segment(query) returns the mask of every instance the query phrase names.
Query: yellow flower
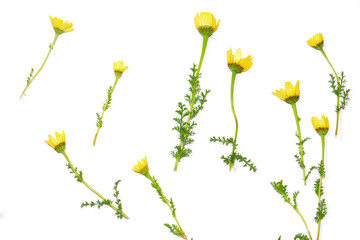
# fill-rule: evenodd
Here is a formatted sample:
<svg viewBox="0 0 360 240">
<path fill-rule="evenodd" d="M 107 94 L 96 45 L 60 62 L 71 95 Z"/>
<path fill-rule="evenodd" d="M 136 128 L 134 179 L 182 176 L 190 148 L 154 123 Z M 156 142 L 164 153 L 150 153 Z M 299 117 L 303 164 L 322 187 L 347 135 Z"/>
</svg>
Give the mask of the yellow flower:
<svg viewBox="0 0 360 240">
<path fill-rule="evenodd" d="M 66 140 L 64 131 L 61 132 L 63 133 L 60 133 L 56 132 L 55 134 L 56 138 L 54 138 L 50 135 L 48 135 L 49 139 L 48 141 L 44 141 L 55 150 L 60 153 L 61 152 L 64 150 L 65 150 L 66 144 Z"/>
<path fill-rule="evenodd" d="M 144 175 L 148 174 L 149 171 L 147 158 L 145 155 L 145 157 L 141 159 L 142 160 L 138 162 L 132 169 L 132 170 L 136 172 Z"/>
<path fill-rule="evenodd" d="M 220 19 L 216 22 L 215 16 L 214 18 L 213 14 L 206 12 L 202 12 L 199 14 L 198 12 L 194 20 L 196 28 L 197 28 L 201 35 L 209 37 L 210 36 L 217 30 L 220 23 Z"/>
<path fill-rule="evenodd" d="M 119 62 L 114 62 L 113 66 L 116 77 L 121 77 L 121 76 L 126 69 L 128 69 L 128 68 L 126 65 L 125 67 L 123 61 L 117 61 Z"/>
<path fill-rule="evenodd" d="M 319 50 L 323 47 L 324 43 L 324 41 L 322 33 L 320 33 L 315 35 L 307 41 L 308 45 L 318 50 Z"/>
<path fill-rule="evenodd" d="M 230 48 L 227 52 L 227 62 L 228 66 L 231 71 L 236 71 L 234 72 L 239 73 L 247 71 L 252 65 L 253 64 L 251 55 L 250 55 L 245 58 L 241 58 L 242 52 L 243 51 L 239 48 L 235 53 L 235 54 L 232 53 L 232 49 Z"/>
<path fill-rule="evenodd" d="M 67 22 L 69 21 L 63 22 L 63 20 L 56 17 L 54 18 L 53 19 L 50 15 L 51 23 L 54 29 L 57 34 L 60 34 L 72 31 L 74 30 L 73 25 L 74 24 Z"/>
<path fill-rule="evenodd" d="M 326 135 L 329 129 L 329 124 L 328 117 L 325 117 L 323 114 L 320 120 L 318 117 L 312 117 L 312 119 L 311 120 L 314 128 L 317 132 L 318 134 L 322 136 Z"/>
<path fill-rule="evenodd" d="M 294 88 L 293 84 L 290 82 L 286 82 L 285 85 L 285 91 L 284 89 L 276 90 L 275 92 L 271 93 L 276 96 L 281 100 L 285 102 L 290 104 L 298 101 L 300 96 L 300 91 L 299 82 L 298 80 Z"/>
</svg>

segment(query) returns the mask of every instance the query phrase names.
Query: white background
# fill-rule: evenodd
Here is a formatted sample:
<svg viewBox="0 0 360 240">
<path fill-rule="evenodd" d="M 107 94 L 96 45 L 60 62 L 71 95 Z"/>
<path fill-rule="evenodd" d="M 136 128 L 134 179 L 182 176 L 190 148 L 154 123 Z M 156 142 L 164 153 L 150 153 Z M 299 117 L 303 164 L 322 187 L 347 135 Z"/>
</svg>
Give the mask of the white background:
<svg viewBox="0 0 360 240">
<path fill-rule="evenodd" d="M 321 140 L 311 126 L 311 116 L 328 115 L 331 128 L 326 139 L 326 178 L 324 182 L 328 213 L 322 224 L 322 239 L 357 239 L 359 223 L 359 153 L 359 59 L 359 5 L 356 1 L 112 1 L 9 1 L 0 3 L 0 20 L 1 24 L 0 55 L 1 76 L 0 83 L 0 143 L 1 149 L 0 172 L 0 240 L 31 239 L 160 239 L 179 239 L 170 233 L 163 223 L 174 223 L 169 209 L 160 200 L 147 179 L 131 170 L 134 164 L 147 154 L 151 174 L 157 178 L 166 196 L 172 197 L 176 205 L 178 218 L 189 239 L 277 239 L 281 234 L 283 239 L 292 239 L 296 233 L 307 233 L 297 213 L 272 188 L 269 182 L 283 179 L 291 194 L 300 189 L 299 206 L 315 239 L 317 226 L 313 219 L 318 204 L 312 185 L 318 174 L 311 175 L 307 188 L 302 185 L 302 173 L 293 156 L 297 152 L 295 132 L 296 126 L 291 107 L 270 93 L 283 87 L 286 81 L 301 82 L 301 96 L 298 106 L 303 136 L 312 138 L 305 145 L 305 162 L 308 168 L 321 160 Z M 172 171 L 175 162 L 170 153 L 179 142 L 177 132 L 171 130 L 176 124 L 172 119 L 188 88 L 187 77 L 193 62 L 198 63 L 203 39 L 194 27 L 194 16 L 201 11 L 211 12 L 221 23 L 216 33 L 210 38 L 202 69 L 201 85 L 203 89 L 211 89 L 205 108 L 198 114 L 195 141 L 192 146 L 193 154 L 181 162 L 177 173 Z M 250 70 L 236 77 L 235 106 L 239 120 L 238 148 L 240 153 L 252 159 L 258 168 L 256 174 L 236 163 L 236 171 L 230 172 L 219 156 L 230 154 L 231 147 L 209 142 L 211 136 L 233 137 L 235 126 L 230 106 L 230 83 L 231 73 L 226 66 L 226 50 L 243 48 L 244 57 L 252 54 L 254 64 Z M 67 141 L 67 153 L 74 165 L 84 172 L 84 179 L 107 198 L 111 198 L 113 183 L 119 179 L 123 180 L 119 186 L 123 207 L 130 220 L 118 220 L 114 215 L 114 211 L 106 206 L 101 209 L 80 208 L 81 202 L 98 200 L 95 195 L 76 181 L 66 168 L 66 160 L 46 144 L 47 136 L 65 129 Z M 306 41 L 320 31 L 325 37 L 325 50 L 337 71 L 346 73 L 352 101 L 341 116 L 339 137 L 334 137 L 336 115 L 334 111 L 336 98 L 331 92 L 328 82 L 331 69 L 321 54 L 307 45 Z M 43 70 L 34 81 L 25 97 L 19 100 L 31 67 L 37 71 L 45 57 L 54 35 L 49 15 L 73 22 L 75 30 L 60 36 Z M 96 147 L 91 146 L 96 130 L 96 112 L 100 112 L 108 88 L 114 81 L 113 62 L 122 60 L 129 68 L 122 76 L 114 92 L 111 107 L 105 114 Z"/>
</svg>

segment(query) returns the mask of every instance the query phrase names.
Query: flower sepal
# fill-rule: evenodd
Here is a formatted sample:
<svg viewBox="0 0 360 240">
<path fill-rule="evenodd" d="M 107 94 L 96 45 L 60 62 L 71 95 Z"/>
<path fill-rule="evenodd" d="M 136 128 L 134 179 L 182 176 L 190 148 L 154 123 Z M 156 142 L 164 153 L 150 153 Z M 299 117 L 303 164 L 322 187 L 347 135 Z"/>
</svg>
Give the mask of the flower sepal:
<svg viewBox="0 0 360 240">
<path fill-rule="evenodd" d="M 228 68 L 233 72 L 240 73 L 243 71 L 243 68 L 240 66 L 236 64 L 231 64 L 229 66 L 228 64 Z"/>
</svg>

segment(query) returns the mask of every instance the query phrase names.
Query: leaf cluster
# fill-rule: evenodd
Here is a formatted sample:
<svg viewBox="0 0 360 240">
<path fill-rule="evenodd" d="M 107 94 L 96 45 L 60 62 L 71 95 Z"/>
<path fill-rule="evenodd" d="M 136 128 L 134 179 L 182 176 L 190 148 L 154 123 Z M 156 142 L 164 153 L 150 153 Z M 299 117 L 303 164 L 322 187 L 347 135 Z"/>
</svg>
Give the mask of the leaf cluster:
<svg viewBox="0 0 360 240">
<path fill-rule="evenodd" d="M 226 165 L 235 164 L 235 161 L 237 161 L 241 163 L 244 163 L 243 167 L 249 167 L 249 170 L 255 172 L 256 172 L 257 168 L 256 167 L 251 161 L 251 159 L 247 159 L 247 158 L 237 153 L 236 148 L 238 145 L 235 143 L 233 138 L 217 137 L 211 137 L 210 140 L 210 142 L 219 142 L 227 146 L 230 144 L 231 144 L 233 148 L 233 152 L 229 155 L 225 157 L 226 156 L 222 155 L 221 158 Z M 236 144 L 235 146 L 233 145 Z"/>
<path fill-rule="evenodd" d="M 341 74 L 339 78 L 339 84 L 337 84 L 336 77 L 332 74 L 330 74 L 331 79 L 329 81 L 331 89 L 332 87 L 332 91 L 336 96 L 340 96 L 340 106 L 336 106 L 336 112 L 340 112 L 341 108 L 343 111 L 350 100 L 349 95 L 350 89 L 347 89 L 346 87 L 346 83 L 347 81 L 345 77 L 344 72 L 341 72 Z"/>
<path fill-rule="evenodd" d="M 168 229 L 169 227 L 170 232 L 177 236 L 182 237 L 183 237 L 183 233 L 179 227 L 179 226 L 175 224 L 171 224 L 171 225 L 166 223 L 164 224 Z"/>
<path fill-rule="evenodd" d="M 98 200 L 95 202 L 91 201 L 89 204 L 87 201 L 81 204 L 81 208 L 89 206 L 92 207 L 96 206 L 100 209 L 103 205 L 111 206 L 109 205 L 112 204 L 112 201 L 108 199 L 104 200 Z"/>
<path fill-rule="evenodd" d="M 122 207 L 121 200 L 119 198 L 118 184 L 119 184 L 121 180 L 117 180 L 119 181 L 116 181 L 113 188 L 115 191 L 115 193 L 113 194 L 116 200 L 115 203 L 117 207 L 118 211 L 117 210 L 115 214 L 118 219 L 122 219 L 123 218 L 122 211 Z"/>
<path fill-rule="evenodd" d="M 79 168 L 75 167 L 75 173 L 69 163 L 65 165 L 68 167 L 66 168 L 70 169 L 70 173 L 75 175 L 74 178 L 80 183 L 84 182 L 83 181 L 82 171 L 79 171 L 78 173 L 77 169 Z M 76 174 L 77 173 L 79 174 Z"/>
<path fill-rule="evenodd" d="M 103 121 L 102 120 L 99 113 L 96 113 L 97 117 L 97 120 L 96 125 L 98 128 L 102 128 Z"/>
<path fill-rule="evenodd" d="M 295 158 L 297 163 L 298 163 L 301 169 L 304 169 L 305 167 L 306 166 L 302 163 L 301 159 L 300 155 L 301 157 L 301 151 L 304 157 L 305 154 L 304 147 L 303 148 L 304 143 L 310 139 L 310 137 L 309 139 L 308 137 L 303 139 L 297 143 L 296 144 L 298 147 L 298 151 L 299 151 L 298 155 L 294 155 Z M 297 136 L 299 140 L 300 139 L 298 134 L 296 132 L 296 136 Z M 299 119 L 300 121 L 300 118 Z"/>
<path fill-rule="evenodd" d="M 316 180 L 314 184 L 314 189 L 317 196 L 320 197 L 324 194 L 323 187 L 323 185 L 321 185 L 321 190 L 320 187 L 320 178 Z"/>
<path fill-rule="evenodd" d="M 27 78 L 26 83 L 27 81 L 27 86 L 29 84 L 32 77 L 32 75 L 34 71 L 33 67 L 32 69 L 31 67 L 31 71 L 28 77 Z"/>
<path fill-rule="evenodd" d="M 112 99 L 113 86 L 111 86 L 108 88 L 107 95 L 107 99 L 103 105 L 102 109 L 104 113 L 108 108 L 109 110 Z M 99 113 L 96 113 L 97 117 L 96 127 L 101 128 L 103 124 L 102 118 L 101 117 Z"/>
<path fill-rule="evenodd" d="M 318 167 L 314 166 L 312 166 L 309 170 L 305 177 L 305 181 L 306 181 L 314 169 L 318 169 Z"/>
<path fill-rule="evenodd" d="M 298 208 L 297 198 L 299 194 L 299 191 L 294 192 L 293 195 L 293 203 L 291 202 L 291 198 L 290 198 L 288 193 L 287 190 L 287 185 L 285 185 L 283 184 L 283 180 L 282 180 L 278 182 L 271 182 L 271 184 L 275 190 L 277 192 L 283 197 L 284 201 L 291 205 L 296 211 Z"/>
<path fill-rule="evenodd" d="M 251 161 L 251 159 L 248 159 L 245 157 L 236 152 L 236 149 L 235 151 L 226 157 L 223 155 L 222 154 L 221 158 L 228 166 L 230 163 L 234 164 L 236 160 L 237 161 L 240 163 L 244 163 L 243 167 L 249 167 L 249 171 L 251 171 L 256 172 L 257 168 Z"/>
<path fill-rule="evenodd" d="M 227 145 L 232 144 L 233 146 L 234 142 L 234 140 L 231 136 L 231 138 L 227 138 L 223 137 L 222 138 L 218 137 L 217 138 L 215 137 L 211 137 L 210 140 L 210 142 L 219 142 L 223 144 L 224 145 L 229 146 Z"/>
<path fill-rule="evenodd" d="M 299 233 L 295 235 L 294 240 L 310 240 L 307 235 L 300 233 Z"/>
<path fill-rule="evenodd" d="M 325 201 L 325 199 L 322 199 L 318 204 L 317 213 L 316 211 L 316 216 L 314 217 L 315 221 L 316 222 L 318 223 L 320 221 L 326 216 L 327 212 L 327 205 Z"/>
<path fill-rule="evenodd" d="M 187 157 L 192 153 L 192 149 L 185 147 L 193 142 L 194 142 L 193 136 L 195 136 L 194 127 L 198 124 L 193 120 L 204 107 L 204 103 L 207 102 L 206 97 L 210 90 L 201 91 L 199 79 L 201 77 L 196 75 L 197 69 L 195 63 L 191 69 L 192 73 L 191 74 L 188 81 L 191 85 L 189 89 L 190 94 L 185 94 L 185 103 L 179 102 L 178 105 L 179 109 L 175 111 L 179 116 L 172 119 L 177 122 L 179 126 L 175 126 L 172 130 L 176 130 L 179 134 L 180 144 L 175 146 L 175 150 L 171 152 L 172 156 L 180 161 L 182 158 Z"/>
<path fill-rule="evenodd" d="M 323 162 L 320 162 L 317 168 L 320 176 L 323 177 L 325 177 L 325 167 Z"/>
</svg>

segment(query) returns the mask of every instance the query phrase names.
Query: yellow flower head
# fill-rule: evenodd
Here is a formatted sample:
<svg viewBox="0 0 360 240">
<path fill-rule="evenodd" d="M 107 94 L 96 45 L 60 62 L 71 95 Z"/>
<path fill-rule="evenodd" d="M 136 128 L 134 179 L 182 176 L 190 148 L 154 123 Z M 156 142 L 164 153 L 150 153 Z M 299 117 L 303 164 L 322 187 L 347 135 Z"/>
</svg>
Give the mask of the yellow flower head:
<svg viewBox="0 0 360 240">
<path fill-rule="evenodd" d="M 66 144 L 66 140 L 64 131 L 61 132 L 63 133 L 60 133 L 56 132 L 55 134 L 56 138 L 54 138 L 50 135 L 48 135 L 49 139 L 48 141 L 45 141 L 46 143 L 59 153 L 65 150 Z"/>
<path fill-rule="evenodd" d="M 320 136 L 322 136 L 326 135 L 329 129 L 329 124 L 328 117 L 325 117 L 323 114 L 320 120 L 318 117 L 312 117 L 312 119 L 311 120 L 314 128 Z"/>
<path fill-rule="evenodd" d="M 227 52 L 227 62 L 228 66 L 231 71 L 235 71 L 237 73 L 241 73 L 247 71 L 252 65 L 253 64 L 252 59 L 253 59 L 250 55 L 245 58 L 241 58 L 242 52 L 243 51 L 239 48 L 235 53 L 235 54 L 232 53 L 232 49 L 230 48 Z"/>
<path fill-rule="evenodd" d="M 271 93 L 276 96 L 281 100 L 289 104 L 294 103 L 298 101 L 300 96 L 300 91 L 299 82 L 298 80 L 294 88 L 293 84 L 290 82 L 286 82 L 285 85 L 285 90 L 281 88 L 280 90 L 276 90 L 275 92 Z"/>
<path fill-rule="evenodd" d="M 149 171 L 147 158 L 145 155 L 145 157 L 141 159 L 142 160 L 138 162 L 132 169 L 132 170 L 136 172 L 144 175 L 148 174 Z"/>
<path fill-rule="evenodd" d="M 128 68 L 126 65 L 125 67 L 123 61 L 117 61 L 119 62 L 114 62 L 113 66 L 116 77 L 121 77 L 121 76 L 126 69 L 128 69 Z"/>
<path fill-rule="evenodd" d="M 198 30 L 202 36 L 210 36 L 217 30 L 220 23 L 220 19 L 216 22 L 215 16 L 214 18 L 213 14 L 206 12 L 202 12 L 199 14 L 198 12 L 194 20 L 195 21 L 195 25 Z"/>
<path fill-rule="evenodd" d="M 323 47 L 324 43 L 324 41 L 322 33 L 320 33 L 315 35 L 307 41 L 308 45 L 318 50 L 319 50 Z"/>
<path fill-rule="evenodd" d="M 50 15 L 51 23 L 54 29 L 57 34 L 60 34 L 72 31 L 74 30 L 73 25 L 74 24 L 67 22 L 69 21 L 63 22 L 63 20 L 56 17 L 54 18 L 53 19 Z"/>
</svg>

